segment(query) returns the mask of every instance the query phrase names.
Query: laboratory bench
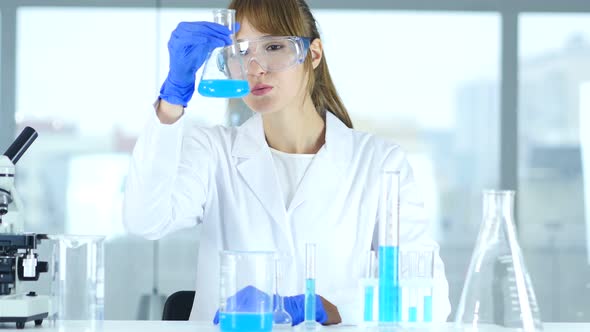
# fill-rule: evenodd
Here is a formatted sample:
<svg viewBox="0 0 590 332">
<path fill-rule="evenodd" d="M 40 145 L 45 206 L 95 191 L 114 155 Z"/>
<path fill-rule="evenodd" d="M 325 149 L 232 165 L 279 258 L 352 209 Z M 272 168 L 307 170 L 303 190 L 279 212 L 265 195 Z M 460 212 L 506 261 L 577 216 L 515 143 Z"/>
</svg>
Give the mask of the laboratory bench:
<svg viewBox="0 0 590 332">
<path fill-rule="evenodd" d="M 35 327 L 33 323 L 28 323 L 24 329 L 17 330 L 14 324 L 0 323 L 0 331 L 4 332 L 13 331 L 19 331 L 23 332 L 32 331 L 57 332 L 91 332 L 95 331 L 100 332 L 104 331 L 113 332 L 132 332 L 136 331 L 147 332 L 219 332 L 218 326 L 214 326 L 209 322 L 186 321 L 86 321 L 61 321 L 57 322 L 43 322 L 43 326 Z M 544 323 L 544 332 L 590 332 L 590 323 Z M 443 324 L 434 324 L 429 327 L 405 329 L 404 328 L 396 329 L 393 331 L 430 332 L 455 332 L 452 322 Z M 340 326 L 321 327 L 318 331 L 357 332 L 366 330 L 364 328 L 355 326 Z M 502 332 L 511 330 L 495 326 L 489 326 L 479 332 Z M 292 331 L 296 332 L 300 330 L 296 327 L 289 329 L 274 329 L 274 331 Z"/>
</svg>

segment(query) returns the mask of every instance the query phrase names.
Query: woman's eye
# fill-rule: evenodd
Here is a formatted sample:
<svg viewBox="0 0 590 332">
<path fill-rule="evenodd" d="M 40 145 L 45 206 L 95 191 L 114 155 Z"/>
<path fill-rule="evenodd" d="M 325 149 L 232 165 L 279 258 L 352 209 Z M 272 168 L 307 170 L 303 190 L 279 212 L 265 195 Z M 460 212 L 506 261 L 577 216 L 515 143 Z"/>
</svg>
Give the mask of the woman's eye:
<svg viewBox="0 0 590 332">
<path fill-rule="evenodd" d="M 268 50 L 266 51 L 277 51 L 281 49 L 282 47 L 282 45 L 276 44 L 270 44 L 272 45 L 268 45 L 266 49 Z"/>
</svg>

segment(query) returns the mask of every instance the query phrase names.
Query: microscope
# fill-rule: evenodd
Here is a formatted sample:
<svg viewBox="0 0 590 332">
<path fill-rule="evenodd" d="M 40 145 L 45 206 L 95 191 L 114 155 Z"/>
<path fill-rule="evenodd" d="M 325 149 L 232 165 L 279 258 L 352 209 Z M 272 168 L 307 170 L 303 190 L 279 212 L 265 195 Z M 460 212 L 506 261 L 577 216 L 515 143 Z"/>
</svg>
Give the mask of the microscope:
<svg viewBox="0 0 590 332">
<path fill-rule="evenodd" d="M 40 242 L 48 237 L 43 234 L 23 233 L 22 205 L 14 186 L 15 165 L 37 137 L 37 132 L 30 127 L 26 127 L 4 154 L 0 156 L 0 322 L 15 322 L 17 329 L 23 329 L 26 322 L 34 321 L 35 325 L 42 325 L 43 319 L 49 316 L 50 300 L 48 296 L 38 295 L 34 292 L 23 293 L 17 288 L 18 282 L 31 281 L 38 281 L 40 273 L 48 272 L 48 263 L 38 261 L 37 247 Z"/>
</svg>

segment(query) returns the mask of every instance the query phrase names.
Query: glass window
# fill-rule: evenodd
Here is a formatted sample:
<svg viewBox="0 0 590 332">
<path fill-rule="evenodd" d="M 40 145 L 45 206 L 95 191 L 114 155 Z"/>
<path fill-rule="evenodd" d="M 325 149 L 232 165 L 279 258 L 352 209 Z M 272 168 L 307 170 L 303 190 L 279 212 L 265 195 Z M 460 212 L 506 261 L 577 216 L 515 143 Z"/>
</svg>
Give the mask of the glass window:
<svg viewBox="0 0 590 332">
<path fill-rule="evenodd" d="M 587 182 L 589 174 L 582 164 L 582 151 L 588 152 L 588 140 L 582 140 L 587 122 L 580 118 L 590 111 L 587 104 L 588 88 L 582 88 L 590 82 L 590 14 L 527 14 L 520 17 L 519 62 L 519 175 L 518 219 L 521 237 L 539 300 L 544 321 L 588 321 L 590 317 L 590 297 L 582 294 L 590 295 L 587 276 L 590 271 L 587 258 L 588 234 L 588 205 L 584 203 L 590 193 L 588 186 L 584 187 L 584 178 Z"/>
<path fill-rule="evenodd" d="M 26 160 L 19 164 L 17 187 L 24 199 L 26 230 L 36 232 L 82 234 L 100 234 L 108 236 L 106 248 L 106 319 L 133 319 L 137 316 L 140 294 L 150 294 L 152 287 L 152 242 L 124 235 L 121 226 L 121 200 L 129 153 L 156 96 L 157 89 L 156 15 L 153 9 L 56 8 L 34 7 L 21 7 L 17 13 L 17 72 L 16 119 L 18 129 L 28 125 L 39 131 L 39 137 L 28 152 Z"/>
</svg>

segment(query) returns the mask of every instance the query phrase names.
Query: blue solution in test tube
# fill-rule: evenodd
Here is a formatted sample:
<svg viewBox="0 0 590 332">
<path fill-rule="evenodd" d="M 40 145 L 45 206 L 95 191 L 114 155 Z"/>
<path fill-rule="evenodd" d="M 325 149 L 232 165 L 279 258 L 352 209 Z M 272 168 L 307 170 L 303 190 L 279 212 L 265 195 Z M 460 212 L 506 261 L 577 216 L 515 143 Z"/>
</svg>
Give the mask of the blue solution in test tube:
<svg viewBox="0 0 590 332">
<path fill-rule="evenodd" d="M 433 311 L 432 304 L 432 298 L 434 283 L 434 266 L 435 248 L 426 246 L 408 250 L 406 247 L 400 254 L 400 284 L 403 294 L 403 310 L 402 319 L 410 323 L 428 323 L 432 322 Z"/>
<path fill-rule="evenodd" d="M 424 299 L 424 304 L 423 302 L 424 310 L 424 322 L 432 322 L 432 296 L 431 294 L 429 295 L 425 295 L 423 299 Z M 432 291 L 430 288 L 430 292 Z"/>
<path fill-rule="evenodd" d="M 377 321 L 377 302 L 376 304 L 377 296 L 378 282 L 375 269 L 376 265 L 376 253 L 373 251 L 368 251 L 366 259 L 366 268 L 364 276 L 360 281 L 359 288 L 360 288 L 362 305 L 362 325 L 367 326 L 373 326 Z"/>
<path fill-rule="evenodd" d="M 312 243 L 306 243 L 306 265 L 305 288 L 304 318 L 304 325 L 305 329 L 315 329 L 316 325 L 316 294 L 315 290 L 316 284 L 315 266 L 316 252 L 316 245 Z"/>
<path fill-rule="evenodd" d="M 371 285 L 366 285 L 365 287 L 364 308 L 364 321 L 367 322 L 372 322 L 373 320 L 373 311 L 374 311 L 373 307 L 374 295 L 374 287 Z"/>
<path fill-rule="evenodd" d="M 417 309 L 418 304 L 417 302 L 418 298 L 417 289 L 412 287 L 409 291 L 409 295 L 408 320 L 410 322 L 417 322 L 418 320 L 418 307 Z"/>
<path fill-rule="evenodd" d="M 383 171 L 381 177 L 381 186 L 379 206 L 379 324 L 384 325 L 393 324 L 401 321 L 400 305 L 401 305 L 398 264 L 399 266 L 399 194 L 400 176 L 399 172 L 387 171 Z"/>
<path fill-rule="evenodd" d="M 423 322 L 432 322 L 433 310 L 432 306 L 433 298 L 432 299 L 434 284 L 434 263 L 436 254 L 435 253 L 435 249 L 431 250 L 422 252 L 419 259 L 419 274 L 425 277 L 425 287 L 422 292 L 421 296 L 423 296 Z"/>
</svg>

